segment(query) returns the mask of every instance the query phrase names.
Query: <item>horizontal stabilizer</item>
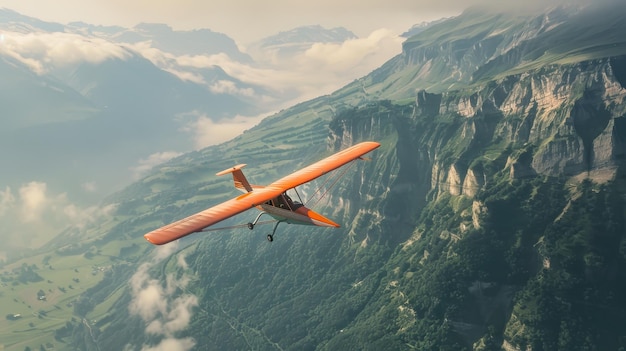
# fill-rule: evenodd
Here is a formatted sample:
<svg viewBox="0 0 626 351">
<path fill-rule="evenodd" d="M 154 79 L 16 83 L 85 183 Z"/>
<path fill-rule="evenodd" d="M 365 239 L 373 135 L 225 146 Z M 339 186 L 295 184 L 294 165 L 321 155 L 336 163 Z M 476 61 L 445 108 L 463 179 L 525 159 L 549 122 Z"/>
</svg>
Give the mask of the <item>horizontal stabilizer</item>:
<svg viewBox="0 0 626 351">
<path fill-rule="evenodd" d="M 239 164 L 237 165 L 232 167 L 224 170 L 215 174 L 218 176 L 222 176 L 240 170 L 246 166 L 246 164 Z"/>
<path fill-rule="evenodd" d="M 221 176 L 232 172 L 233 177 L 234 185 L 238 190 L 245 192 L 251 192 L 253 189 L 249 183 L 241 170 L 247 164 L 240 164 L 230 168 L 217 173 L 216 176 Z"/>
</svg>

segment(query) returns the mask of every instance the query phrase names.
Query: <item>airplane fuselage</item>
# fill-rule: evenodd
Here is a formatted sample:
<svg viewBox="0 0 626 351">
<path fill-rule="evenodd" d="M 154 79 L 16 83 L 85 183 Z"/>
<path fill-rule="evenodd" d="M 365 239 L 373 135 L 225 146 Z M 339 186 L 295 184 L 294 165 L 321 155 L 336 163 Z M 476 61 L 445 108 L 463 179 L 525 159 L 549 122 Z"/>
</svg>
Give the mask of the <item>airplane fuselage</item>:
<svg viewBox="0 0 626 351">
<path fill-rule="evenodd" d="M 262 204 L 256 207 L 279 221 L 293 224 L 308 225 L 312 225 L 326 227 L 340 227 L 340 225 L 316 212 L 306 207 L 301 205 L 294 210 L 287 208 L 282 208 L 274 206 L 270 204 Z"/>
</svg>

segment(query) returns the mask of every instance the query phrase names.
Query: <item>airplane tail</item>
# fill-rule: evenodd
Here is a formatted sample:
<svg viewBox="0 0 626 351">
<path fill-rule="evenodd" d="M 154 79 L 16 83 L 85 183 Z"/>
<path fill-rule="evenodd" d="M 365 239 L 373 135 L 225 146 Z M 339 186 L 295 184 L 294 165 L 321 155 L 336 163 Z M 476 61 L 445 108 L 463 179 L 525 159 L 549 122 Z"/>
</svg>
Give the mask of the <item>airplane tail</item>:
<svg viewBox="0 0 626 351">
<path fill-rule="evenodd" d="M 217 173 L 216 176 L 221 176 L 230 173 L 232 173 L 235 188 L 243 192 L 249 192 L 253 191 L 253 187 L 249 183 L 246 178 L 241 169 L 247 165 L 245 164 L 240 164 Z"/>
</svg>

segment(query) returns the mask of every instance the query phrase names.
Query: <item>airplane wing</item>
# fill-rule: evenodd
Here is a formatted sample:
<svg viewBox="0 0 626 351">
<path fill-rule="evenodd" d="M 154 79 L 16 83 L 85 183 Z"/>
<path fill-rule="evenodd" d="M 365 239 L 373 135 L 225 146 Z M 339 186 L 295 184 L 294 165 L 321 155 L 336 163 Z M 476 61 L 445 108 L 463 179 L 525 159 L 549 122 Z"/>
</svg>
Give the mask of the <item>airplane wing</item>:
<svg viewBox="0 0 626 351">
<path fill-rule="evenodd" d="M 254 207 L 280 195 L 284 190 L 277 189 L 261 188 L 237 197 L 207 209 L 175 222 L 145 234 L 144 238 L 153 244 L 158 245 L 165 244 L 201 230 L 209 226 L 217 223 Z"/>
<path fill-rule="evenodd" d="M 336 153 L 330 156 L 304 168 L 274 182 L 265 188 L 280 188 L 284 191 L 298 186 L 311 181 L 354 160 L 379 147 L 380 143 L 368 141 L 360 143 Z"/>
<path fill-rule="evenodd" d="M 168 243 L 203 229 L 261 204 L 278 196 L 285 191 L 313 180 L 356 159 L 380 146 L 378 142 L 363 142 L 332 155 L 326 158 L 278 180 L 266 187 L 260 188 L 254 188 L 254 190 L 190 216 L 143 235 L 151 244 L 160 245 Z"/>
</svg>

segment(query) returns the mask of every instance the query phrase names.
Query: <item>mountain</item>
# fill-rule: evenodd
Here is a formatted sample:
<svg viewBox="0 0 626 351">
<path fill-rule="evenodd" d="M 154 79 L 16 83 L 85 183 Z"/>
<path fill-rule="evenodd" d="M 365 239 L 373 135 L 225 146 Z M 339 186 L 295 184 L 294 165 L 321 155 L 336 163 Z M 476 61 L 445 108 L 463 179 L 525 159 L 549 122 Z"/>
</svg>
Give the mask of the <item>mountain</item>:
<svg viewBox="0 0 626 351">
<path fill-rule="evenodd" d="M 3 132 L 14 132 L 19 129 L 26 128 L 45 123 L 57 123 L 88 118 L 95 112 L 96 108 L 93 103 L 58 80 L 51 77 L 40 77 L 15 59 L 0 57 L 0 74 L 12 84 L 1 84 L 0 103 L 3 107 Z M 41 104 L 25 104 L 19 103 L 26 94 L 36 98 Z M 46 114 L 48 119 L 39 118 Z"/>
<path fill-rule="evenodd" d="M 342 27 L 327 29 L 319 25 L 313 25 L 298 27 L 288 31 L 284 31 L 272 36 L 270 36 L 252 44 L 249 51 L 273 57 L 277 59 L 289 57 L 302 53 L 311 48 L 312 45 L 318 43 L 342 43 L 348 40 L 358 39 L 356 35 L 348 30 Z"/>
<path fill-rule="evenodd" d="M 63 32 L 65 28 L 61 24 L 43 21 L 27 16 L 22 15 L 15 11 L 5 8 L 0 8 L 0 28 L 13 32 L 28 33 L 36 30 L 40 30 L 48 32 Z"/>
<path fill-rule="evenodd" d="M 269 47 L 292 44 L 307 43 L 318 43 L 341 42 L 350 39 L 357 39 L 356 35 L 346 29 L 341 27 L 330 29 L 326 29 L 319 25 L 313 25 L 311 26 L 301 26 L 288 31 L 281 32 L 275 35 L 265 38 L 259 42 L 259 45 L 266 48 Z"/>
<path fill-rule="evenodd" d="M 110 27 L 96 26 L 80 22 L 72 22 L 68 26 L 74 31 L 105 37 L 119 43 L 129 43 L 133 44 L 149 41 L 152 47 L 167 52 L 177 55 L 213 55 L 223 53 L 240 62 L 251 63 L 252 59 L 247 55 L 241 52 L 238 48 L 234 40 L 224 34 L 214 32 L 208 29 L 200 29 L 188 31 L 180 31 L 174 30 L 168 25 L 156 23 L 141 23 L 132 28 L 128 29 L 120 27 Z"/>
<path fill-rule="evenodd" d="M 414 25 L 408 30 L 401 35 L 402 37 L 407 38 L 414 36 L 431 26 L 442 22 L 447 20 L 450 18 L 443 18 L 433 21 L 425 21 Z"/>
<path fill-rule="evenodd" d="M 57 349 L 106 350 L 156 349 L 425 350 L 618 350 L 625 347 L 626 301 L 626 180 L 624 171 L 626 150 L 626 41 L 613 33 L 625 33 L 626 8 L 619 6 L 562 7 L 524 14 L 472 9 L 422 31 L 405 42 L 402 53 L 372 73 L 335 92 L 282 110 L 233 140 L 181 156 L 158 167 L 146 177 L 110 197 L 104 204 L 115 208 L 110 214 L 84 227 L 70 228 L 36 256 L 6 264 L 2 281 L 15 289 L 2 295 L 6 315 L 34 309 L 41 318 L 21 312 L 24 318 L 2 322 L 0 330 L 28 330 L 28 342 L 7 333 L 0 338 L 9 346 L 24 348 L 49 343 Z M 251 232 L 244 226 L 255 214 L 242 214 L 224 225 L 245 227 L 195 234 L 174 245 L 154 249 L 141 238 L 143 233 L 236 195 L 230 180 L 214 176 L 215 172 L 239 163 L 247 163 L 246 174 L 253 183 L 267 183 L 361 140 L 378 140 L 383 146 L 339 176 L 337 184 L 318 204 L 315 209 L 344 225 L 336 230 L 291 226 L 280 227 L 273 243 L 266 242 L 262 226 Z M 307 201 L 318 186 L 326 188 L 322 180 L 300 189 Z M 34 302 L 38 288 L 49 294 L 49 301 Z M 68 306 L 62 303 L 77 290 L 85 291 Z"/>
</svg>

